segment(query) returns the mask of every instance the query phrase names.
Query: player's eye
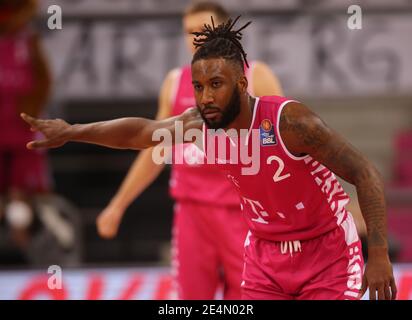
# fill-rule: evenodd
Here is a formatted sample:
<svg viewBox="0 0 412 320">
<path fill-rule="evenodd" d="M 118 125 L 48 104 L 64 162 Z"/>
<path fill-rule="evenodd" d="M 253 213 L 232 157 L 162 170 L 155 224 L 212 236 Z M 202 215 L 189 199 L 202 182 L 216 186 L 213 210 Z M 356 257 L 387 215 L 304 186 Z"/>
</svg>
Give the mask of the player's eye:
<svg viewBox="0 0 412 320">
<path fill-rule="evenodd" d="M 212 83 L 212 87 L 215 88 L 219 88 L 221 86 L 221 82 L 219 81 L 213 81 Z"/>
<path fill-rule="evenodd" d="M 193 86 L 195 91 L 201 91 L 202 90 L 202 86 L 198 84 L 194 84 Z"/>
</svg>

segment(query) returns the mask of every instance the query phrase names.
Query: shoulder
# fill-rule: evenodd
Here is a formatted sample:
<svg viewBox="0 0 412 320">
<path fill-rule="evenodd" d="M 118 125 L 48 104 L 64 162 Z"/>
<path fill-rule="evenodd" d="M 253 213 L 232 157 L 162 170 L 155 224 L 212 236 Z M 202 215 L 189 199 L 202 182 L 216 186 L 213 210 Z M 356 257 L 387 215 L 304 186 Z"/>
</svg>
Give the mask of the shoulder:
<svg viewBox="0 0 412 320">
<path fill-rule="evenodd" d="M 254 73 L 264 72 L 271 71 L 270 67 L 265 63 L 261 61 L 257 60 L 252 60 L 250 66 L 252 68 Z"/>
<path fill-rule="evenodd" d="M 287 145 L 290 147 L 292 152 L 298 150 L 301 152 L 307 152 L 325 143 L 331 133 L 330 129 L 328 127 L 317 114 L 312 111 L 305 105 L 299 102 L 294 101 L 285 105 L 285 106 L 281 111 L 279 122 L 279 127 L 281 135 L 285 142 L 288 141 Z"/>
<path fill-rule="evenodd" d="M 173 93 L 178 83 L 180 71 L 179 67 L 169 71 L 163 81 L 159 94 L 159 106 L 158 110 L 157 119 L 161 119 L 168 118 L 171 114 L 173 99 Z"/>
<path fill-rule="evenodd" d="M 279 80 L 270 67 L 266 63 L 259 61 L 254 61 L 251 66 L 252 78 L 254 90 L 257 96 L 262 95 L 273 94 L 282 95 L 283 93 Z"/>
<path fill-rule="evenodd" d="M 171 70 L 167 73 L 167 74 L 164 80 L 164 84 L 168 83 L 171 84 L 175 83 L 178 79 L 181 73 L 182 69 L 180 68 L 175 68 Z"/>
<path fill-rule="evenodd" d="M 272 77 L 275 75 L 274 74 L 270 66 L 267 64 L 261 61 L 257 60 L 253 61 L 252 61 L 250 66 L 253 78 L 256 79 L 263 77 Z"/>
<path fill-rule="evenodd" d="M 169 71 L 163 81 L 162 86 L 160 93 L 160 98 L 164 98 L 168 100 L 171 97 L 173 89 L 176 86 L 180 76 L 181 70 L 180 68 L 176 68 Z"/>
<path fill-rule="evenodd" d="M 321 119 L 312 111 L 305 105 L 297 101 L 292 100 L 284 105 L 281 111 L 280 120 L 280 126 L 286 129 L 291 129 L 299 127 L 300 128 L 304 128 L 308 129 L 317 126 L 321 124 Z"/>
</svg>

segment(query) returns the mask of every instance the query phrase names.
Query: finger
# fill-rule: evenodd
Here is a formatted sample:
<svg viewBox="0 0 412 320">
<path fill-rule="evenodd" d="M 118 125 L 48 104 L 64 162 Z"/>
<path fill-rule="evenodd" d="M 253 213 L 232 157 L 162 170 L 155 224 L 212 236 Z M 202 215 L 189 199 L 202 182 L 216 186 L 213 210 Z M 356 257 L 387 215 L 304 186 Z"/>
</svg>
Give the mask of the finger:
<svg viewBox="0 0 412 320">
<path fill-rule="evenodd" d="M 362 281 L 362 285 L 360 291 L 358 295 L 358 299 L 361 299 L 365 293 L 367 289 L 367 280 L 365 276 L 363 276 Z"/>
<path fill-rule="evenodd" d="M 380 286 L 379 284 L 377 288 L 378 296 L 378 300 L 385 300 L 385 298 L 384 285 L 380 284 Z"/>
<path fill-rule="evenodd" d="M 369 290 L 369 299 L 372 300 L 376 300 L 376 287 L 371 287 L 370 285 Z"/>
<path fill-rule="evenodd" d="M 385 300 L 391 300 L 391 294 L 390 285 L 389 283 L 385 283 L 384 288 L 384 294 Z"/>
<path fill-rule="evenodd" d="M 27 148 L 31 150 L 41 148 L 45 148 L 49 147 L 49 140 L 35 140 L 37 141 L 32 141 L 26 144 Z"/>
<path fill-rule="evenodd" d="M 24 113 L 21 113 L 21 118 L 32 126 L 36 126 L 37 123 L 37 119 L 34 118 Z"/>
<path fill-rule="evenodd" d="M 35 132 L 39 131 L 38 130 L 37 128 L 32 127 L 31 126 L 30 131 Z"/>
<path fill-rule="evenodd" d="M 34 141 L 32 141 L 26 144 L 26 148 L 31 150 L 36 148 L 33 147 Z"/>
<path fill-rule="evenodd" d="M 395 300 L 397 295 L 397 289 L 396 284 L 394 278 L 392 278 L 390 282 L 391 291 L 392 295 L 392 300 Z"/>
</svg>

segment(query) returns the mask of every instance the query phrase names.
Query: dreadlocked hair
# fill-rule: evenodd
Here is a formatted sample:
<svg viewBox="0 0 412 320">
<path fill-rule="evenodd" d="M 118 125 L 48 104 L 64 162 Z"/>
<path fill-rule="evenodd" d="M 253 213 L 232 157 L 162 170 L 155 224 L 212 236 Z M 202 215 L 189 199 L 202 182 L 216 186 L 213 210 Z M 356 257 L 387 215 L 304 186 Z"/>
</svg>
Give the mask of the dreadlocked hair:
<svg viewBox="0 0 412 320">
<path fill-rule="evenodd" d="M 242 35 L 241 31 L 251 24 L 251 21 L 247 22 L 244 26 L 237 30 L 232 29 L 241 16 L 238 16 L 233 22 L 231 18 L 225 23 L 215 26 L 213 18 L 212 16 L 211 19 L 212 25 L 205 24 L 203 30 L 200 32 L 192 32 L 196 37 L 193 43 L 196 48 L 199 48 L 194 55 L 192 60 L 192 64 L 198 60 L 210 58 L 224 58 L 224 59 L 237 61 L 241 66 L 242 70 L 244 70 L 244 62 L 249 69 L 249 65 L 247 59 L 247 55 L 240 42 Z"/>
</svg>

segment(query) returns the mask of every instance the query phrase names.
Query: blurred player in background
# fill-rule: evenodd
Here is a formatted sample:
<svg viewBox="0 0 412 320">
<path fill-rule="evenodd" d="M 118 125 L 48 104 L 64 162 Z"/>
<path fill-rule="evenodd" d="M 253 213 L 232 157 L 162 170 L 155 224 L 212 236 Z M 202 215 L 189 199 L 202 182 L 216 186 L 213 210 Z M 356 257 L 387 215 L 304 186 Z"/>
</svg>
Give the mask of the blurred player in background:
<svg viewBox="0 0 412 320">
<path fill-rule="evenodd" d="M 4 215 L 12 231 L 13 239 L 19 247 L 25 248 L 29 239 L 28 229 L 33 221 L 33 212 L 29 203 L 33 195 L 49 191 L 49 184 L 44 151 L 26 150 L 21 145 L 28 139 L 33 139 L 35 134 L 19 122 L 19 113 L 23 111 L 34 116 L 39 116 L 42 112 L 49 94 L 51 81 L 46 61 L 40 47 L 39 39 L 31 24 L 36 13 L 37 5 L 36 0 L 1 0 L 0 5 L 0 126 L 1 130 L 0 141 L 0 193 L 3 200 L 3 205 L 0 209 L 0 215 Z"/>
<path fill-rule="evenodd" d="M 172 233 L 172 265 L 179 299 L 213 299 L 219 284 L 223 283 L 225 299 L 240 299 L 240 287 L 243 262 L 243 244 L 247 231 L 239 206 L 239 197 L 226 176 L 213 166 L 183 164 L 173 165 L 170 183 L 170 192 L 175 201 L 174 223 Z M 124 213 L 133 200 L 138 196 L 159 176 L 165 165 L 156 165 L 152 159 L 152 149 L 141 151 L 120 188 L 109 204 L 98 218 L 97 223 L 99 234 L 107 239 L 115 236 Z M 159 97 L 159 105 L 156 119 L 160 120 L 180 114 L 196 104 L 193 90 L 190 65 L 170 71 L 164 80 Z M 199 2 L 191 5 L 184 11 L 183 22 L 186 42 L 191 53 L 195 52 L 193 32 L 201 30 L 205 23 L 210 22 L 211 15 L 218 24 L 228 19 L 228 13 L 221 5 L 211 2 Z M 249 82 L 248 92 L 252 95 L 282 95 L 278 79 L 274 76 L 268 66 L 261 62 L 255 60 L 245 72 Z M 185 144 L 183 153 L 199 154 L 198 149 L 192 144 Z"/>
<path fill-rule="evenodd" d="M 372 163 L 341 136 L 328 126 L 306 106 L 294 100 L 278 96 L 254 97 L 247 94 L 248 81 L 244 74 L 244 66 L 247 62 L 245 53 L 240 42 L 241 32 L 248 24 L 237 30 L 233 30 L 235 22 L 229 21 L 217 27 L 206 25 L 195 42 L 199 47 L 192 60 L 192 78 L 197 108 L 190 108 L 180 115 L 160 121 L 141 118 L 126 118 L 87 124 L 68 125 L 64 120 L 39 120 L 22 114 L 23 119 L 46 136 L 43 140 L 28 142 L 28 148 L 59 147 L 70 141 L 92 143 L 114 148 L 142 149 L 158 145 L 163 139 L 154 140 L 152 135 L 160 130 L 171 135 L 174 143 L 184 137 L 186 142 L 196 142 L 208 157 L 212 155 L 215 165 L 228 173 L 241 198 L 242 210 L 250 230 L 245 242 L 244 266 L 241 286 L 243 299 L 359 299 L 368 287 L 370 299 L 388 300 L 396 298 L 397 290 L 388 253 L 386 205 L 382 177 Z M 335 174 L 356 186 L 360 204 L 368 232 L 368 261 L 364 274 L 361 244 L 351 213 L 345 208 L 350 199 L 337 180 Z M 251 165 L 242 162 L 227 148 L 224 154 L 216 153 L 209 141 L 218 135 L 224 139 L 217 142 L 236 146 L 235 151 L 246 147 L 247 153 L 259 166 L 257 171 L 244 173 Z M 184 134 L 195 129 L 202 132 L 203 138 Z M 204 251 L 199 251 L 195 254 L 206 262 L 208 258 Z M 182 125 L 182 132 L 176 129 L 176 122 Z M 217 228 L 210 231 L 216 237 L 218 233 Z M 226 130 L 210 132 L 209 128 Z M 229 220 L 224 223 L 230 225 L 234 220 Z"/>
<path fill-rule="evenodd" d="M 65 250 L 69 249 L 74 243 L 74 234 L 72 226 L 62 218 L 55 206 L 51 201 L 51 187 L 50 178 L 45 150 L 28 150 L 21 145 L 28 139 L 35 139 L 35 133 L 30 131 L 19 119 L 19 113 L 24 112 L 33 116 L 40 116 L 45 110 L 51 87 L 51 77 L 45 56 L 42 51 L 40 38 L 35 29 L 34 22 L 36 16 L 38 4 L 36 0 L 0 0 L 0 126 L 1 130 L 0 139 L 0 218 L 10 233 L 11 241 L 21 252 L 25 263 L 43 264 L 48 253 L 52 252 L 59 246 Z M 56 243 L 51 244 L 45 237 L 50 234 Z M 57 254 L 50 259 L 57 258 Z"/>
</svg>

